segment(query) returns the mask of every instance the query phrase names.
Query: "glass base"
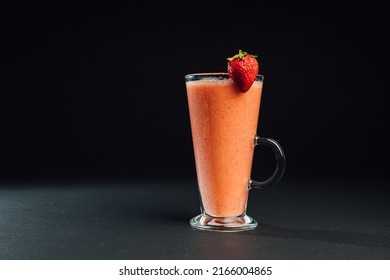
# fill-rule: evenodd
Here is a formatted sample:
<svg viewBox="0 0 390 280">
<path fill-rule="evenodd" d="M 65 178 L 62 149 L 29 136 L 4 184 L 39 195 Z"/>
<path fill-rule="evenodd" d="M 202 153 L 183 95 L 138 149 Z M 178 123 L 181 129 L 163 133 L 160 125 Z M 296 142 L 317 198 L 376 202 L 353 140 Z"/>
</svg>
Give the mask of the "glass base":
<svg viewBox="0 0 390 280">
<path fill-rule="evenodd" d="M 241 215 L 237 217 L 216 217 L 210 216 L 205 213 L 201 213 L 195 217 L 190 220 L 190 225 L 194 228 L 201 230 L 211 231 L 230 232 L 234 232 L 252 230 L 256 228 L 259 223 L 254 219 L 245 214 Z"/>
</svg>

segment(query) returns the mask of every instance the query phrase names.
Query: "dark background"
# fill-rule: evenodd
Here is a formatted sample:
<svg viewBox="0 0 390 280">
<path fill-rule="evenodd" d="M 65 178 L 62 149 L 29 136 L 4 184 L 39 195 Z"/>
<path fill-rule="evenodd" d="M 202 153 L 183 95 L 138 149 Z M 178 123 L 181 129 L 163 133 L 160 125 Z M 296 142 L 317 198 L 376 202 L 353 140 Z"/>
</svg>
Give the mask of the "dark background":
<svg viewBox="0 0 390 280">
<path fill-rule="evenodd" d="M 228 58 L 241 49 L 259 56 L 260 72 L 265 79 L 258 135 L 276 139 L 284 148 L 287 158 L 287 167 L 284 180 L 327 179 L 350 178 L 360 180 L 387 179 L 389 149 L 387 101 L 388 97 L 387 21 L 384 7 L 363 5 L 343 8 L 331 6 L 307 8 L 295 6 L 271 8 L 260 3 L 229 6 L 225 3 L 159 4 L 116 5 L 89 3 L 40 4 L 34 3 L 3 6 L 1 10 L 0 159 L 0 179 L 4 181 L 86 181 L 185 178 L 196 178 L 185 87 L 184 75 L 193 72 L 226 71 Z M 269 151 L 258 149 L 255 156 L 253 178 L 265 177 L 273 171 L 273 158 Z"/>
<path fill-rule="evenodd" d="M 0 259 L 390 259 L 389 150 L 388 77 L 389 71 L 388 10 L 371 2 L 343 7 L 328 4 L 309 8 L 297 5 L 270 7 L 261 2 L 221 2 L 135 3 L 131 1 L 127 4 L 67 1 L 66 3 L 22 2 L 3 3 L 0 12 Z M 283 146 L 287 159 L 287 170 L 277 188 L 250 192 L 247 213 L 260 222 L 256 231 L 223 235 L 192 230 L 187 221 L 200 212 L 184 76 L 190 72 L 227 71 L 227 59 L 241 49 L 259 56 L 260 73 L 265 75 L 258 135 L 275 139 Z M 260 181 L 271 175 L 275 164 L 271 150 L 257 148 L 251 177 Z"/>
</svg>

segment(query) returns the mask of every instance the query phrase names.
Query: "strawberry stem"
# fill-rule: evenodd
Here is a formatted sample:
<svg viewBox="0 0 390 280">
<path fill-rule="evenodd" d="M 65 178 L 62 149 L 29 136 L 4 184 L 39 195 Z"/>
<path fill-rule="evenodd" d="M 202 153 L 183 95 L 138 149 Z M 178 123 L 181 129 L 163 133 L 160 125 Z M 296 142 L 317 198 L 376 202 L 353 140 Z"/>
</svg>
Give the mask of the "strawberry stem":
<svg viewBox="0 0 390 280">
<path fill-rule="evenodd" d="M 239 48 L 239 53 L 231 57 L 230 57 L 226 59 L 230 61 L 238 59 L 243 60 L 246 55 L 248 55 L 254 58 L 257 58 L 257 55 L 253 55 L 246 53 L 248 52 L 243 51 L 240 49 Z"/>
</svg>

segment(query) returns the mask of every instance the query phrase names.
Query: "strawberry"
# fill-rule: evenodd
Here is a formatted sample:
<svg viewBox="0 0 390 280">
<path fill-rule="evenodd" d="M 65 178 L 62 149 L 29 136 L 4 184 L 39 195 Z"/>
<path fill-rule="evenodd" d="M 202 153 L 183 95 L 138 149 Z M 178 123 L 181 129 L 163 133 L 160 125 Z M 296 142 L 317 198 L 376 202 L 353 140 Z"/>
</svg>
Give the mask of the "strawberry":
<svg viewBox="0 0 390 280">
<path fill-rule="evenodd" d="M 234 55 L 233 57 L 227 58 L 228 62 L 228 75 L 234 82 L 240 91 L 244 93 L 248 91 L 255 80 L 259 70 L 259 66 L 256 55 L 252 55 L 244 52 L 240 49 L 238 54 Z"/>
</svg>

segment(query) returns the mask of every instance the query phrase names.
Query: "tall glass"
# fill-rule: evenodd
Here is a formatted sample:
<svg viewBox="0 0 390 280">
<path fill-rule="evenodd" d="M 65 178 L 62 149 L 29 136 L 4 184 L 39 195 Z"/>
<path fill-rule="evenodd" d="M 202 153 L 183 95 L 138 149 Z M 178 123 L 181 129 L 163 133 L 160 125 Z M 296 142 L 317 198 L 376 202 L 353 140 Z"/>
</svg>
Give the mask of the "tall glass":
<svg viewBox="0 0 390 280">
<path fill-rule="evenodd" d="M 247 203 L 249 190 L 253 188 L 265 188 L 277 184 L 283 175 L 285 168 L 285 155 L 280 145 L 274 139 L 257 137 L 257 131 L 264 76 L 258 75 L 250 90 L 244 93 L 240 92 L 226 73 L 197 73 L 185 75 L 185 78 L 194 153 L 198 186 L 200 195 L 200 203 L 201 213 L 190 220 L 190 225 L 195 228 L 203 230 L 226 231 L 240 231 L 253 229 L 257 227 L 258 222 L 246 214 Z M 258 145 L 264 145 L 269 147 L 274 151 L 277 163 L 275 171 L 269 179 L 263 182 L 258 182 L 251 179 L 251 173 L 254 149 Z"/>
</svg>

